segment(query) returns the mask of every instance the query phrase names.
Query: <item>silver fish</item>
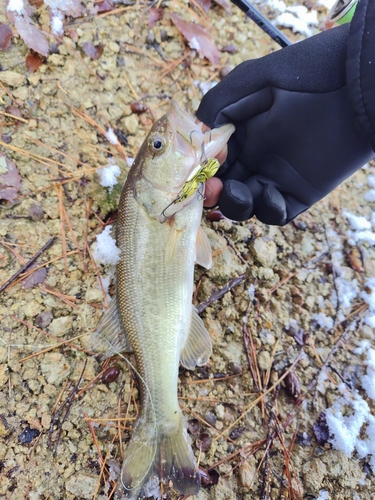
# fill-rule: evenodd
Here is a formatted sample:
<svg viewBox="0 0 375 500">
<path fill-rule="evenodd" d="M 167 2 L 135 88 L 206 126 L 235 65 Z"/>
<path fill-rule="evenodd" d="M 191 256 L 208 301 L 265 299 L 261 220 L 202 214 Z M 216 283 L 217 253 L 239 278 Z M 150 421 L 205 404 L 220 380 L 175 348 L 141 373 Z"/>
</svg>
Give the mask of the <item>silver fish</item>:
<svg viewBox="0 0 375 500">
<path fill-rule="evenodd" d="M 172 102 L 170 110 L 154 124 L 138 153 L 122 191 L 119 207 L 116 238 L 121 254 L 117 267 L 117 287 L 116 296 L 101 320 L 94 337 L 110 346 L 107 354 L 124 351 L 134 351 L 140 391 L 139 413 L 128 445 L 115 498 L 133 500 L 153 496 L 160 499 L 160 482 L 184 495 L 199 493 L 200 478 L 196 461 L 188 441 L 177 396 L 178 371 L 179 363 L 191 370 L 208 362 L 212 348 L 208 332 L 192 305 L 194 261 L 208 268 L 212 265 L 211 249 L 208 240 L 200 226 L 203 203 L 204 184 L 183 201 L 175 203 L 184 185 L 197 167 L 208 158 L 213 158 L 224 146 L 235 129 L 233 125 L 226 125 L 204 134 L 193 118 Z"/>
</svg>

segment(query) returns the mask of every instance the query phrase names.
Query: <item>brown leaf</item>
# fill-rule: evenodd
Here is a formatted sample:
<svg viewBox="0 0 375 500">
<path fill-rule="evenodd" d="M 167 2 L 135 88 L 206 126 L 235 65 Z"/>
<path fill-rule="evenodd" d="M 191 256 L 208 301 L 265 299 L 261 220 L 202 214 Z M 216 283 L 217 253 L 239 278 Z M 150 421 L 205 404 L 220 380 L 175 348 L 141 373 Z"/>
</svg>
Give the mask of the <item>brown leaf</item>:
<svg viewBox="0 0 375 500">
<path fill-rule="evenodd" d="M 7 51 L 10 47 L 13 34 L 13 33 L 10 27 L 6 24 L 0 22 L 0 50 Z"/>
<path fill-rule="evenodd" d="M 38 54 L 34 52 L 30 52 L 26 58 L 26 66 L 29 73 L 31 73 L 37 70 L 43 63 L 43 62 Z"/>
<path fill-rule="evenodd" d="M 98 0 L 95 4 L 96 8 L 98 13 L 107 12 L 108 12 L 114 9 L 114 4 L 113 0 Z"/>
<path fill-rule="evenodd" d="M 97 59 L 102 55 L 104 47 L 103 45 L 99 45 L 95 46 L 92 42 L 85 42 L 82 48 L 85 54 L 91 58 L 91 59 L 95 60 Z"/>
<path fill-rule="evenodd" d="M 227 0 L 214 0 L 215 3 L 219 5 L 229 14 L 233 13 L 232 12 L 231 6 L 229 1 Z"/>
<path fill-rule="evenodd" d="M 159 9 L 152 7 L 149 12 L 148 19 L 148 24 L 150 28 L 154 27 L 157 21 L 163 18 L 164 10 L 159 8 Z"/>
<path fill-rule="evenodd" d="M 203 27 L 195 23 L 182 20 L 177 14 L 171 13 L 170 16 L 173 22 L 182 35 L 187 39 L 191 48 L 197 50 L 201 57 L 205 57 L 214 65 L 218 65 L 220 53 L 209 33 L 205 31 Z"/>
<path fill-rule="evenodd" d="M 43 282 L 45 279 L 47 275 L 47 271 L 45 267 L 42 267 L 34 272 L 30 275 L 25 278 L 22 282 L 22 288 L 26 289 L 31 288 Z"/>
<path fill-rule="evenodd" d="M 211 0 L 196 0 L 197 3 L 203 8 L 205 12 L 208 12 L 211 7 Z"/>
<path fill-rule="evenodd" d="M 0 153 L 0 200 L 6 200 L 10 202 L 10 203 L 14 203 L 21 185 L 21 177 L 19 172 L 14 162 L 8 159 L 4 154 Z"/>
<path fill-rule="evenodd" d="M 8 5 L 7 16 L 9 20 L 15 27 L 18 33 L 28 47 L 38 53 L 44 56 L 48 56 L 49 48 L 48 41 L 39 28 L 35 25 L 30 16 L 34 9 L 29 4 L 27 0 L 23 0 L 23 9 L 10 11 Z"/>
</svg>

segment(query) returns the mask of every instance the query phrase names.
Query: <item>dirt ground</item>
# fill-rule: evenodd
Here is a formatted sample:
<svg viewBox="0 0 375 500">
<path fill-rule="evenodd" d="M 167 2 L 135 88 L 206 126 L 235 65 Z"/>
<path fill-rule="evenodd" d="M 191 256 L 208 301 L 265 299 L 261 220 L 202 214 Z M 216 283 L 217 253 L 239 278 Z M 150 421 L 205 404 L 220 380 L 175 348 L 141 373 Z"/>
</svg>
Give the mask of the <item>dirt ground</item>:
<svg viewBox="0 0 375 500">
<path fill-rule="evenodd" d="M 104 368 L 89 350 L 89 336 L 102 314 L 105 299 L 97 278 L 106 276 L 108 269 L 95 264 L 91 256 L 94 242 L 106 222 L 114 220 L 121 186 L 134 156 L 153 121 L 165 112 L 172 97 L 193 113 L 202 98 L 200 84 L 215 81 L 243 60 L 268 53 L 279 48 L 234 6 L 231 14 L 216 4 L 206 15 L 195 4 L 182 1 L 160 2 L 165 15 L 151 29 L 148 23 L 151 4 L 116 5 L 116 10 L 99 16 L 88 2 L 88 15 L 66 22 L 64 39 L 50 41 L 51 53 L 37 70 L 29 73 L 24 62 L 30 51 L 16 33 L 8 51 L 0 53 L 0 152 L 15 163 L 21 175 L 21 187 L 14 203 L 2 201 L 0 216 L 0 284 L 4 283 L 52 238 L 56 238 L 35 262 L 48 271 L 43 281 L 34 285 L 18 277 L 0 294 L 0 498 L 11 500 L 109 499 L 137 410 L 137 387 L 126 363 L 118 357 L 108 361 L 116 366 L 85 388 Z M 359 294 L 347 303 L 341 295 L 339 276 L 365 290 L 365 282 L 375 275 L 375 249 L 368 242 L 350 244 L 348 232 L 351 228 L 343 210 L 369 218 L 375 205 L 364 198 L 369 189 L 367 178 L 375 169 L 367 166 L 293 223 L 281 228 L 267 226 L 254 219 L 241 224 L 225 220 L 210 222 L 205 212 L 203 224 L 213 247 L 213 268 L 209 272 L 197 267 L 195 304 L 203 303 L 217 290 L 244 274 L 244 279 L 201 313 L 215 349 L 208 365 L 193 372 L 180 371 L 179 397 L 191 432 L 192 446 L 201 466 L 219 483 L 202 489 L 197 500 L 272 499 L 369 499 L 375 492 L 375 482 L 368 456 L 360 459 L 355 451 L 350 458 L 330 445 L 321 413 L 342 395 L 337 385 L 344 381 L 351 392 L 357 389 L 375 414 L 375 404 L 361 388 L 360 378 L 365 369 L 363 355 L 353 352 L 363 339 L 374 343 L 374 332 L 366 323 L 367 305 Z M 168 17 L 173 8 L 184 20 L 198 22 L 210 32 L 221 52 L 218 68 L 191 49 Z M 120 184 L 111 191 L 99 185 L 95 170 L 109 164 L 111 156 L 121 168 Z M 125 133 L 127 144 L 112 146 L 103 133 L 110 126 Z M 47 30 L 50 16 L 42 4 L 34 20 Z M 85 43 L 93 43 L 102 53 L 95 60 L 84 53 Z M 328 11 L 313 1 L 305 3 L 316 10 L 322 27 Z M 149 110 L 135 115 L 130 105 L 136 101 L 146 104 Z M 303 37 L 284 30 L 293 42 Z M 271 18 L 276 15 L 267 7 L 262 11 Z M 1 8 L 0 22 L 9 23 Z M 331 298 L 338 290 L 339 300 Z"/>
</svg>

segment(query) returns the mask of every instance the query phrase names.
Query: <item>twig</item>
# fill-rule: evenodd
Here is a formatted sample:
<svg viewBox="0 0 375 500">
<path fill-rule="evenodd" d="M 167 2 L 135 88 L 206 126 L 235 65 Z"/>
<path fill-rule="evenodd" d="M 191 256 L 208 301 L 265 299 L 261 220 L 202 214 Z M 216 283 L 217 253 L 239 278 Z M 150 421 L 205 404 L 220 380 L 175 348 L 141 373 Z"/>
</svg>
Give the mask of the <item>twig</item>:
<svg viewBox="0 0 375 500">
<path fill-rule="evenodd" d="M 4 291 L 17 277 L 25 271 L 36 261 L 38 257 L 54 243 L 55 239 L 55 237 L 51 237 L 47 242 L 31 259 L 27 262 L 10 278 L 0 287 L 0 292 Z M 4 243 L 0 243 L 5 247 Z"/>
<path fill-rule="evenodd" d="M 201 303 L 197 306 L 197 310 L 198 314 L 202 313 L 204 310 L 214 302 L 222 297 L 229 291 L 246 279 L 246 273 L 239 275 L 231 280 L 219 290 L 215 291 L 207 300 Z"/>
<path fill-rule="evenodd" d="M 236 255 L 242 263 L 243 264 L 247 264 L 247 262 L 242 256 L 238 250 L 235 246 L 233 242 L 225 233 L 222 229 L 219 229 L 219 231 L 226 241 L 227 243 L 233 250 Z"/>
</svg>

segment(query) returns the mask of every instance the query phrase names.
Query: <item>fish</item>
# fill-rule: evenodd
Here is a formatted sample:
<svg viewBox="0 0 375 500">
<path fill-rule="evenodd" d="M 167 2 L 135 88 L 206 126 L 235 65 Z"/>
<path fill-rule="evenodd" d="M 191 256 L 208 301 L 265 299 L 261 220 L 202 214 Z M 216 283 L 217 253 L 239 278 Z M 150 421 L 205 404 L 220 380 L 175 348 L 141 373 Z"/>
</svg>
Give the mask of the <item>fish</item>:
<svg viewBox="0 0 375 500">
<path fill-rule="evenodd" d="M 172 101 L 168 112 L 155 122 L 142 145 L 125 181 L 120 198 L 116 231 L 116 243 L 121 252 L 116 271 L 116 294 L 100 321 L 94 334 L 97 343 L 107 348 L 106 355 L 121 352 L 133 352 L 139 384 L 139 412 L 127 447 L 115 496 L 115 500 L 132 500 L 151 497 L 161 498 L 165 486 L 183 495 L 196 495 L 200 488 L 200 475 L 187 433 L 177 394 L 179 364 L 190 370 L 207 363 L 212 351 L 211 340 L 202 320 L 192 304 L 195 262 L 208 268 L 213 264 L 209 240 L 200 226 L 204 199 L 204 183 L 184 191 L 184 187 L 196 173 L 212 164 L 209 160 L 222 150 L 235 128 L 230 123 L 205 134 L 192 116 L 181 109 L 176 102 Z M 207 178 L 210 174 L 206 172 L 202 177 Z"/>
</svg>

